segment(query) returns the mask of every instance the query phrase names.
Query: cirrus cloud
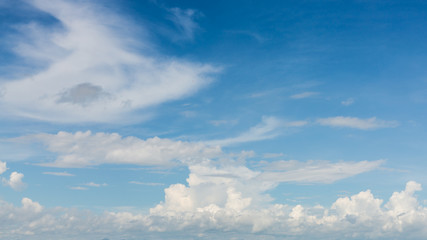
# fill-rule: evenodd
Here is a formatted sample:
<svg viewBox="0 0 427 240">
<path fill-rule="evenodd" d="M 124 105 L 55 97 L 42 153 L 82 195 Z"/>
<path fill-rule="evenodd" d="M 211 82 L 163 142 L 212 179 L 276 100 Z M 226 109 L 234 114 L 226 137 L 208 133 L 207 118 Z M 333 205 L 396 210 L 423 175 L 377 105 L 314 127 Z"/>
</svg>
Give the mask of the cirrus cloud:
<svg viewBox="0 0 427 240">
<path fill-rule="evenodd" d="M 381 128 L 393 128 L 398 126 L 400 124 L 396 121 L 387 121 L 379 119 L 375 117 L 370 118 L 366 119 L 363 119 L 355 117 L 348 117 L 339 116 L 335 117 L 323 118 L 317 119 L 317 121 L 316 122 L 321 125 L 335 127 L 343 127 L 354 128 L 364 130 L 371 130 Z"/>
<path fill-rule="evenodd" d="M 146 37 L 139 36 L 137 28 L 128 20 L 93 3 L 62 0 L 49 1 L 45 0 L 35 0 L 27 2 L 39 11 L 49 14 L 58 21 L 58 25 L 46 27 L 41 23 L 32 23 L 25 27 L 21 27 L 21 37 L 16 41 L 14 51 L 31 64 L 38 64 L 41 60 L 47 64 L 43 69 L 29 76 L 14 80 L 8 80 L 1 83 L 0 87 L 2 94 L 0 105 L 5 113 L 25 117 L 49 121 L 70 122 L 105 122 L 132 121 L 135 110 L 145 109 L 162 103 L 191 95 L 211 82 L 211 74 L 219 71 L 219 69 L 207 64 L 196 63 L 151 53 L 145 48 L 150 44 Z"/>
</svg>

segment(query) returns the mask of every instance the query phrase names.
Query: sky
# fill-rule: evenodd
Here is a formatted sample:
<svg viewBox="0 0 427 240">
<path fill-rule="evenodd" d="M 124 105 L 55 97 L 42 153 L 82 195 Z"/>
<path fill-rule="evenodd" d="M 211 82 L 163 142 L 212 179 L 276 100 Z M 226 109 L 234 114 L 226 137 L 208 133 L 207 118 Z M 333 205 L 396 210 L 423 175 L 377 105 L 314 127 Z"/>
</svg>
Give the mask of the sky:
<svg viewBox="0 0 427 240">
<path fill-rule="evenodd" d="M 230 1 L 116 0 L 0 0 L 0 239 L 69 239 L 130 240 L 155 239 L 424 239 L 427 234 L 427 179 L 427 69 L 424 65 L 427 60 L 427 1 L 303 0 Z"/>
</svg>

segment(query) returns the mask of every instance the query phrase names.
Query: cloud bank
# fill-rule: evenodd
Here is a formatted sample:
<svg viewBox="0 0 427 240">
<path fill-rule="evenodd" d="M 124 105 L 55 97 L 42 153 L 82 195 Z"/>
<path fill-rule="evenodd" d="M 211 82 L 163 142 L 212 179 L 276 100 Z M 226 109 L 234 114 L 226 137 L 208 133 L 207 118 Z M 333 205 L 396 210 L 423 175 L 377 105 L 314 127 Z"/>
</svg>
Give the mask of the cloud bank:
<svg viewBox="0 0 427 240">
<path fill-rule="evenodd" d="M 410 180 L 403 191 L 393 193 L 387 202 L 374 196 L 370 190 L 363 191 L 350 197 L 339 198 L 329 207 L 274 204 L 256 208 L 250 206 L 250 201 L 236 190 L 224 189 L 226 199 L 224 203 L 217 202 L 209 204 L 193 205 L 191 201 L 195 199 L 182 185 L 173 185 L 165 190 L 165 202 L 151 209 L 149 214 L 137 214 L 129 212 L 106 212 L 101 214 L 65 208 L 45 208 L 40 204 L 28 198 L 22 198 L 22 206 L 18 207 L 4 201 L 0 202 L 0 230 L 3 238 L 17 238 L 46 239 L 50 238 L 73 239 L 77 238 L 82 239 L 108 238 L 113 239 L 137 239 L 142 235 L 147 239 L 160 239 L 171 235 L 176 239 L 220 239 L 238 237 L 249 239 L 373 239 L 387 239 L 391 238 L 406 239 L 422 239 L 427 233 L 427 208 L 421 205 L 414 194 L 421 189 L 421 185 Z"/>
</svg>

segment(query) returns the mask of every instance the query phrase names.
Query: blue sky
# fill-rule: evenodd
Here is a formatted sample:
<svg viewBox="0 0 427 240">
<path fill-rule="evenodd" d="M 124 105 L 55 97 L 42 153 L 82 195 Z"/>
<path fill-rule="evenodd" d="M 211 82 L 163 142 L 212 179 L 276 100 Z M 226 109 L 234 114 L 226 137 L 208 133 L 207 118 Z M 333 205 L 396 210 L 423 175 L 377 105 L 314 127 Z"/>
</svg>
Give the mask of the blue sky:
<svg viewBox="0 0 427 240">
<path fill-rule="evenodd" d="M 0 222 L 0 239 L 312 239 L 422 239 L 427 233 L 427 194 L 421 188 L 426 185 L 427 123 L 426 36 L 427 2 L 421 1 L 141 1 L 0 0 Z"/>
</svg>

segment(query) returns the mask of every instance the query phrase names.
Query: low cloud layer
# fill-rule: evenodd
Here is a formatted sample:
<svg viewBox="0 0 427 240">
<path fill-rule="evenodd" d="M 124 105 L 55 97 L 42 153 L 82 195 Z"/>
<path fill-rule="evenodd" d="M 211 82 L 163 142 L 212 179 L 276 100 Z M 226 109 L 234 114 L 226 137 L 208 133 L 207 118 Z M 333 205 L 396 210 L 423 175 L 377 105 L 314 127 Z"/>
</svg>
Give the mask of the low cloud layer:
<svg viewBox="0 0 427 240">
<path fill-rule="evenodd" d="M 248 199 L 240 192 L 229 188 L 224 190 L 225 202 L 206 203 L 197 205 L 192 204 L 193 196 L 187 191 L 185 185 L 173 185 L 165 190 L 165 202 L 151 209 L 149 214 L 138 214 L 127 212 L 107 212 L 100 214 L 65 208 L 45 208 L 40 204 L 28 198 L 23 198 L 21 207 L 15 206 L 6 202 L 0 202 L 0 229 L 3 238 L 19 238 L 44 239 L 49 238 L 74 239 L 94 239 L 107 237 L 111 239 L 138 239 L 142 234 L 147 239 L 160 239 L 164 237 L 174 235 L 174 239 L 187 239 L 191 238 L 206 239 L 220 239 L 238 237 L 243 237 L 247 239 L 314 239 L 386 239 L 390 238 L 407 239 L 422 239 L 427 233 L 427 207 L 421 206 L 414 193 L 421 190 L 421 185 L 410 180 L 403 191 L 393 193 L 387 201 L 375 197 L 370 190 L 363 191 L 350 197 L 339 198 L 329 207 L 273 204 L 262 207 L 253 207 Z"/>
</svg>

